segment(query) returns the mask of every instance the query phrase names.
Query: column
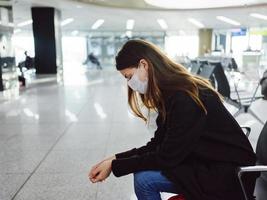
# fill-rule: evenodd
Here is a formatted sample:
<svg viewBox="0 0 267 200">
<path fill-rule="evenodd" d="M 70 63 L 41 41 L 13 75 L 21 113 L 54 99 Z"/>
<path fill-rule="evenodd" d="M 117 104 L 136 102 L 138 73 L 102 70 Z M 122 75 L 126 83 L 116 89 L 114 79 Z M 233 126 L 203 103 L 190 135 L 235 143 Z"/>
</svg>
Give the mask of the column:
<svg viewBox="0 0 267 200">
<path fill-rule="evenodd" d="M 199 56 L 204 56 L 204 54 L 209 52 L 210 50 L 211 52 L 212 38 L 212 29 L 199 29 Z"/>
<path fill-rule="evenodd" d="M 60 24 L 61 16 L 61 12 L 55 8 L 49 7 L 32 7 L 33 32 L 34 37 L 35 49 L 35 66 L 37 74 L 55 74 L 62 69 L 62 55 L 61 34 L 61 28 Z"/>
</svg>

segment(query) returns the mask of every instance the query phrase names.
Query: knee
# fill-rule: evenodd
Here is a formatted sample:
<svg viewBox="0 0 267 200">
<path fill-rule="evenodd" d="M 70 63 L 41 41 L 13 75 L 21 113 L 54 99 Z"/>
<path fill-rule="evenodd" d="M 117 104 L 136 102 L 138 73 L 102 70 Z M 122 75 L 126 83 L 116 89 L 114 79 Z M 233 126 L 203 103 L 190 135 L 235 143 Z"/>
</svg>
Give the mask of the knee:
<svg viewBox="0 0 267 200">
<path fill-rule="evenodd" d="M 135 189 L 142 190 L 146 190 L 149 184 L 148 183 L 147 176 L 147 172 L 143 171 L 139 172 L 134 173 L 134 185 Z"/>
</svg>

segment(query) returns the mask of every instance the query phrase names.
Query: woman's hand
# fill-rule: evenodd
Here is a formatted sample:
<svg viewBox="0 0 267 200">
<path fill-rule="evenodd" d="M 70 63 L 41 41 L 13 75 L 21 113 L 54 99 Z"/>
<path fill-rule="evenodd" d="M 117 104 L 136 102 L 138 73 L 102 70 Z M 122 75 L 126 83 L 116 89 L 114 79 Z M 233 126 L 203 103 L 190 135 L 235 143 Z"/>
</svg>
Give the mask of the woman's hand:
<svg viewBox="0 0 267 200">
<path fill-rule="evenodd" d="M 94 183 L 105 180 L 110 174 L 111 172 L 111 166 L 112 160 L 116 159 L 115 155 L 108 158 L 107 158 L 93 166 L 91 170 L 90 171 L 88 176 L 92 183 Z"/>
<path fill-rule="evenodd" d="M 110 175 L 111 171 L 111 166 L 112 160 L 110 159 L 111 160 L 106 160 L 101 162 L 96 168 L 92 168 L 89 174 L 89 178 L 92 183 L 101 182 L 103 181 Z"/>
<path fill-rule="evenodd" d="M 98 167 L 101 163 L 108 160 L 112 160 L 116 159 L 116 156 L 114 155 L 112 156 L 107 158 L 98 163 L 92 167 L 91 172 L 93 168 L 94 169 Z"/>
</svg>

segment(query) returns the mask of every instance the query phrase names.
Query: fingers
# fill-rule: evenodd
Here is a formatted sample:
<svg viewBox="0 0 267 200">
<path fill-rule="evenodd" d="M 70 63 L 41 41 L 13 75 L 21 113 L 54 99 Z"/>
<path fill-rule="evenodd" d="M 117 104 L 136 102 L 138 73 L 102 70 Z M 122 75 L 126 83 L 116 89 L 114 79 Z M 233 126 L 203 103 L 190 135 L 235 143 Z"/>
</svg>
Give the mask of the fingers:
<svg viewBox="0 0 267 200">
<path fill-rule="evenodd" d="M 103 178 L 102 174 L 98 173 L 100 174 L 96 174 L 98 175 L 92 178 L 90 178 L 90 181 L 93 183 L 101 182 L 105 180 L 105 178 Z"/>
<path fill-rule="evenodd" d="M 106 166 L 105 161 L 108 159 L 104 160 L 93 166 L 90 171 L 88 175 L 88 177 L 92 183 L 100 182 L 104 181 L 107 177 L 105 174 L 105 172 Z"/>
<path fill-rule="evenodd" d="M 90 176 L 89 178 L 92 183 L 95 183 L 99 181 L 99 175 L 98 177 L 99 174 L 99 173 L 94 176 Z"/>
<path fill-rule="evenodd" d="M 89 174 L 89 178 L 92 183 L 95 183 L 103 180 L 103 177 L 101 172 L 101 168 L 94 168 L 96 169 L 92 169 Z"/>
<path fill-rule="evenodd" d="M 91 174 L 89 174 L 89 178 L 92 183 L 95 183 L 104 181 L 106 177 L 105 177 L 104 173 L 101 169 L 97 168 L 93 170 Z"/>
<path fill-rule="evenodd" d="M 93 177 L 95 175 L 92 175 L 96 173 L 94 171 L 96 170 L 92 168 L 89 173 L 88 175 L 89 177 Z"/>
<path fill-rule="evenodd" d="M 103 182 L 105 179 L 99 177 L 91 179 L 91 181 L 92 183 Z"/>
<path fill-rule="evenodd" d="M 92 177 L 95 176 L 97 172 L 99 172 L 101 169 L 101 164 L 106 161 L 104 160 L 102 161 L 97 164 L 93 166 L 89 174 L 91 178 Z"/>
<path fill-rule="evenodd" d="M 92 178 L 96 177 L 96 176 L 100 171 L 99 172 L 98 168 L 94 168 L 96 169 L 92 169 L 89 174 L 89 177 Z"/>
</svg>

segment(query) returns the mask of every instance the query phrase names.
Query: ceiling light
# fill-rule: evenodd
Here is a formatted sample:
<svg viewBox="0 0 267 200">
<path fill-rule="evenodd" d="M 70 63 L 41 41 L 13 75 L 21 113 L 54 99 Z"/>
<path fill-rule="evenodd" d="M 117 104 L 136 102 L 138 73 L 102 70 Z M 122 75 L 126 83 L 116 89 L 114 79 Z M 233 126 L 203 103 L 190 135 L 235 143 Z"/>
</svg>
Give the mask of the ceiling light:
<svg viewBox="0 0 267 200">
<path fill-rule="evenodd" d="M 21 29 L 15 29 L 14 32 L 14 34 L 16 34 L 22 31 Z"/>
<path fill-rule="evenodd" d="M 218 16 L 216 17 L 219 21 L 220 20 L 229 24 L 236 25 L 234 26 L 239 26 L 242 25 L 238 22 L 229 18 L 222 16 Z"/>
<path fill-rule="evenodd" d="M 33 21 L 32 20 L 28 20 L 17 24 L 18 27 L 22 27 L 33 23 Z"/>
<path fill-rule="evenodd" d="M 199 21 L 193 18 L 188 18 L 189 23 L 190 22 L 196 26 L 200 28 L 204 28 L 205 27 L 204 24 L 203 24 Z"/>
<path fill-rule="evenodd" d="M 9 22 L 8 25 L 8 26 L 13 27 L 14 27 L 14 23 Z"/>
<path fill-rule="evenodd" d="M 132 31 L 126 31 L 125 35 L 130 38 L 132 37 Z"/>
<path fill-rule="evenodd" d="M 265 15 L 260 14 L 256 13 L 251 13 L 250 16 L 255 18 L 264 19 L 262 20 L 267 20 L 267 16 Z"/>
<path fill-rule="evenodd" d="M 72 18 L 68 18 L 62 21 L 61 22 L 61 26 L 64 26 L 74 21 L 74 19 Z"/>
<path fill-rule="evenodd" d="M 184 30 L 180 30 L 179 33 L 181 35 L 186 35 L 185 31 Z"/>
<path fill-rule="evenodd" d="M 161 28 L 165 30 L 169 27 L 168 26 L 164 19 L 157 19 L 157 21 L 161 27 Z"/>
<path fill-rule="evenodd" d="M 14 27 L 14 23 L 9 22 L 7 23 L 8 22 L 2 23 L 2 21 L 0 21 L 0 25 L 12 27 Z"/>
<path fill-rule="evenodd" d="M 74 36 L 78 35 L 79 31 L 77 30 L 75 30 L 70 33 Z"/>
<path fill-rule="evenodd" d="M 94 30 L 99 28 L 104 22 L 104 20 L 103 19 L 99 19 L 92 25 L 91 29 L 95 29 Z"/>
<path fill-rule="evenodd" d="M 127 19 L 126 28 L 128 30 L 132 30 L 134 26 L 135 21 L 133 19 L 129 19 L 128 21 Z"/>
</svg>

